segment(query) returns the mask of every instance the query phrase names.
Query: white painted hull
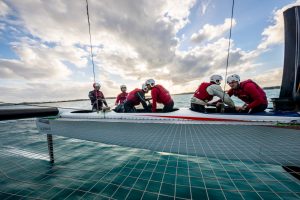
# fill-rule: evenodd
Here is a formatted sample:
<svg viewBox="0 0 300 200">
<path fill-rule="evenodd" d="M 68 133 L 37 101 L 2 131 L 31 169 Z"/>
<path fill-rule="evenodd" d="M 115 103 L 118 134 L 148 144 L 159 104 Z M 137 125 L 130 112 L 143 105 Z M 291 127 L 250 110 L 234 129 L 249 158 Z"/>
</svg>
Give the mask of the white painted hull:
<svg viewBox="0 0 300 200">
<path fill-rule="evenodd" d="M 257 114 L 259 115 L 253 114 L 250 115 L 246 114 L 228 114 L 212 113 L 208 114 L 195 112 L 187 108 L 182 108 L 176 111 L 168 113 L 117 113 L 113 111 L 104 112 L 76 113 L 72 110 L 60 111 L 59 116 L 61 117 L 57 120 L 84 121 L 111 122 L 146 123 L 151 123 L 184 124 L 226 124 L 261 125 L 280 123 L 291 123 L 295 122 L 300 123 L 300 114 L 294 113 L 294 115 L 273 115 L 267 112 L 265 115 Z"/>
</svg>

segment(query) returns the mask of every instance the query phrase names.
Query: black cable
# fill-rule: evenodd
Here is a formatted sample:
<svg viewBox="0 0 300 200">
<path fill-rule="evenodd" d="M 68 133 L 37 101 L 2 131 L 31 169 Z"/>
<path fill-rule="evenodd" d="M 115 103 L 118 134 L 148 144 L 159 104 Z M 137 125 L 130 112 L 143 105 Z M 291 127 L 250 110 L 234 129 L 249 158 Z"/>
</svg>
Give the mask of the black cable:
<svg viewBox="0 0 300 200">
<path fill-rule="evenodd" d="M 92 43 L 90 23 L 89 11 L 88 4 L 88 0 L 86 0 L 87 17 L 88 23 L 89 32 L 90 44 L 90 51 L 93 68 L 93 71 L 94 83 L 96 83 L 95 74 L 95 69 L 93 57 L 93 50 Z M 99 110 L 98 99 L 97 101 L 97 111 Z"/>
<path fill-rule="evenodd" d="M 228 68 L 229 62 L 230 51 L 231 43 L 232 27 L 233 16 L 234 10 L 234 0 L 232 0 L 231 18 L 230 30 L 229 35 L 228 43 L 227 58 L 226 65 L 225 80 L 224 79 L 225 84 L 224 85 L 223 97 L 222 99 L 224 103 L 225 94 L 225 90 L 227 75 Z"/>
<path fill-rule="evenodd" d="M 88 23 L 89 32 L 90 46 L 90 53 L 93 67 L 93 71 L 94 83 L 96 82 L 95 79 L 95 69 L 93 57 L 93 51 L 92 42 L 90 26 L 90 22 L 89 11 L 88 4 L 88 0 L 86 0 L 86 2 L 87 15 Z"/>
</svg>

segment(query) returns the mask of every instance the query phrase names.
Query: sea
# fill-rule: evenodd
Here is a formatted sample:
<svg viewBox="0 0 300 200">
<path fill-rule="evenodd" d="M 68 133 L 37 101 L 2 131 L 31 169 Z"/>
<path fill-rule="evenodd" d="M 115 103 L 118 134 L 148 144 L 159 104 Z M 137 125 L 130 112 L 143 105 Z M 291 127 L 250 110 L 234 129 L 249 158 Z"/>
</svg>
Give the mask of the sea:
<svg viewBox="0 0 300 200">
<path fill-rule="evenodd" d="M 285 170 L 282 165 L 248 160 L 240 160 L 190 155 L 184 155 L 167 152 L 162 152 L 116 145 L 81 140 L 53 135 L 53 140 L 55 163 L 49 163 L 47 136 L 38 132 L 34 118 L 17 120 L 0 121 L 0 200 L 28 199 L 152 199 L 255 199 L 300 199 L 300 181 Z M 38 104 L 38 106 L 46 106 L 66 108 L 91 109 L 90 101 L 85 101 L 74 101 Z M 173 95 L 176 107 L 189 107 L 189 101 L 192 95 Z M 269 100 L 279 96 L 279 89 L 265 90 Z M 0 105 L 0 113 L 2 108 L 17 108 L 24 107 L 24 105 L 6 105 Z M 114 99 L 106 100 L 110 106 L 114 106 Z M 238 99 L 234 99 L 236 104 L 242 104 Z M 269 107 L 273 107 L 270 102 Z"/>
</svg>

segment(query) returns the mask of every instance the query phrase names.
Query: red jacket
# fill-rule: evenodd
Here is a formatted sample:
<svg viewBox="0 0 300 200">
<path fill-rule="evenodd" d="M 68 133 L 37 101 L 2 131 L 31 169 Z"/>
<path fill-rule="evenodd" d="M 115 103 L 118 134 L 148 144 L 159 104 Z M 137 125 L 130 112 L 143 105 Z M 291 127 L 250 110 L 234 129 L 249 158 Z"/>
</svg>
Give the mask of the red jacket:
<svg viewBox="0 0 300 200">
<path fill-rule="evenodd" d="M 169 93 L 163 86 L 159 85 L 155 85 L 152 89 L 151 91 L 152 101 L 152 112 L 156 112 L 157 104 L 158 103 L 162 103 L 163 105 L 167 105 L 173 101 Z"/>
<path fill-rule="evenodd" d="M 126 101 L 130 101 L 131 104 L 135 106 L 140 104 L 141 101 L 140 100 L 137 96 L 136 94 L 137 92 L 141 92 L 143 90 L 141 89 L 137 88 L 133 90 L 134 91 L 129 92 L 127 96 Z"/>
<path fill-rule="evenodd" d="M 196 91 L 195 90 L 194 97 L 195 97 L 204 101 L 207 100 L 207 101 L 211 101 L 213 98 L 213 96 L 209 94 L 208 93 L 206 89 L 208 89 L 206 88 L 213 84 L 214 83 L 210 83 L 204 82 L 203 83 L 202 82 Z"/>
<path fill-rule="evenodd" d="M 236 89 L 231 89 L 228 91 L 228 95 L 231 96 L 233 95 L 236 96 L 243 101 L 248 104 L 248 108 L 251 109 L 260 105 L 268 105 L 268 103 L 266 95 L 262 88 L 259 87 L 256 83 L 249 79 L 240 83 L 238 88 Z"/>
<path fill-rule="evenodd" d="M 123 92 L 119 94 L 116 99 L 115 104 L 121 104 L 125 102 L 123 101 L 125 101 L 128 94 L 127 92 Z"/>
</svg>

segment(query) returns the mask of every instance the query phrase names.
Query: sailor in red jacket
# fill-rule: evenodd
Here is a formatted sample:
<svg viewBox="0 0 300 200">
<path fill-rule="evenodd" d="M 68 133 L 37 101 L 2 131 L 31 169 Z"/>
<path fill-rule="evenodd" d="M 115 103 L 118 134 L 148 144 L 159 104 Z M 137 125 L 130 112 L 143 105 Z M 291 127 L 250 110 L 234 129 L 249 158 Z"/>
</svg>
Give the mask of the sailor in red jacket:
<svg viewBox="0 0 300 200">
<path fill-rule="evenodd" d="M 135 106 L 140 105 L 138 104 L 142 103 L 143 107 L 146 113 L 147 111 L 148 113 L 149 109 L 145 99 L 145 93 L 149 92 L 148 91 L 148 89 L 146 85 L 144 83 L 142 86 L 142 89 L 137 88 L 130 92 L 129 93 L 124 103 L 124 111 L 122 112 L 136 112 Z"/>
<path fill-rule="evenodd" d="M 223 80 L 222 76 L 218 75 L 212 75 L 210 78 L 210 82 L 205 82 L 201 83 L 191 99 L 191 110 L 192 110 L 200 112 L 204 112 L 206 111 L 205 106 L 210 105 L 214 105 L 218 107 L 220 106 L 218 106 L 223 100 L 225 104 L 227 104 L 230 108 L 234 108 L 234 103 L 228 94 L 224 93 L 220 85 L 222 80 Z M 214 98 L 212 97 L 216 96 L 220 98 L 220 100 L 212 103 L 208 103 Z"/>
<path fill-rule="evenodd" d="M 94 90 L 90 91 L 88 97 L 89 95 L 89 97 L 91 101 L 92 109 L 93 111 L 97 111 L 102 110 L 103 104 L 107 107 L 108 107 L 107 103 L 103 94 L 100 90 L 101 85 L 99 83 L 95 83 L 93 84 Z"/>
<path fill-rule="evenodd" d="M 240 82 L 240 78 L 238 75 L 234 74 L 227 78 L 227 82 L 231 88 L 228 92 L 228 95 L 231 96 L 233 95 L 236 96 L 240 99 L 246 103 L 241 107 L 237 106 L 235 107 L 237 112 L 242 112 L 254 113 L 257 112 L 262 112 L 267 108 L 268 104 L 267 98 L 265 93 L 262 88 L 258 86 L 255 82 L 249 79 L 249 80 L 244 81 Z"/>
<path fill-rule="evenodd" d="M 145 82 L 145 83 L 149 90 L 151 90 L 152 102 L 152 112 L 156 112 L 157 107 L 157 103 L 162 103 L 164 106 L 162 112 L 169 112 L 173 111 L 174 103 L 168 91 L 162 86 L 157 84 L 158 85 L 155 85 L 155 81 L 152 79 L 150 79 Z"/>
<path fill-rule="evenodd" d="M 120 104 L 123 104 L 126 99 L 126 98 L 128 94 L 126 91 L 127 90 L 126 85 L 121 85 L 120 88 L 122 92 L 122 93 L 119 94 L 116 99 L 115 104 L 116 106 Z"/>
</svg>

